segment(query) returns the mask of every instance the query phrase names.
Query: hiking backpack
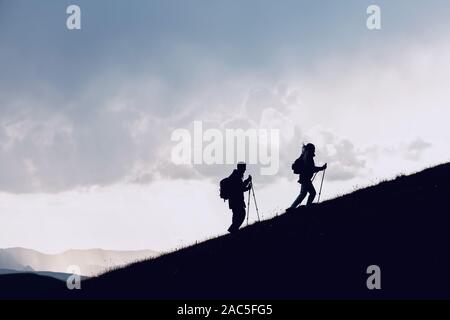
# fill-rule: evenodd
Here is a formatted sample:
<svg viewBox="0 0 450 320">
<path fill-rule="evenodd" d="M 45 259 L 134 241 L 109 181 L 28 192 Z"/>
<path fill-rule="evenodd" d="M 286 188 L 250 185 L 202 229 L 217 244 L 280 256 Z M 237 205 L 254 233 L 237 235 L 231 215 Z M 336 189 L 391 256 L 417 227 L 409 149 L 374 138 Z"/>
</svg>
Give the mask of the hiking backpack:
<svg viewBox="0 0 450 320">
<path fill-rule="evenodd" d="M 304 162 L 302 157 L 297 158 L 291 167 L 295 175 L 296 174 L 301 174 L 303 170 L 304 166 Z"/>
<path fill-rule="evenodd" d="M 231 192 L 232 187 L 231 184 L 231 176 L 225 178 L 220 181 L 220 199 L 221 197 L 224 201 L 229 200 Z"/>
</svg>

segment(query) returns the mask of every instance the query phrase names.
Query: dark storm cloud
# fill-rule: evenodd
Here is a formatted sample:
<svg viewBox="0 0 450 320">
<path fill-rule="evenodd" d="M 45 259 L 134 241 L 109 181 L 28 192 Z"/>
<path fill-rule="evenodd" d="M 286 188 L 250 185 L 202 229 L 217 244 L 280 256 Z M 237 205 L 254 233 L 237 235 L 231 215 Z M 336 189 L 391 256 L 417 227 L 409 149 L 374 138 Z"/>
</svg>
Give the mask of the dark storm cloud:
<svg viewBox="0 0 450 320">
<path fill-rule="evenodd" d="M 171 0 L 139 1 L 75 1 L 82 8 L 82 30 L 69 32 L 65 27 L 66 9 L 74 1 L 42 1 L 2 0 L 0 7 L 0 190 L 13 192 L 60 191 L 79 186 L 106 185 L 121 181 L 151 181 L 156 178 L 181 178 L 210 177 L 218 172 L 212 168 L 203 168 L 190 172 L 167 165 L 172 129 L 189 126 L 193 120 L 209 120 L 221 127 L 229 119 L 237 121 L 240 114 L 252 124 L 259 123 L 264 110 L 271 109 L 286 117 L 288 106 L 296 103 L 297 95 L 280 86 L 272 90 L 264 89 L 282 79 L 282 73 L 293 65 L 298 73 L 313 70 L 323 56 L 332 56 L 368 44 L 374 46 L 385 39 L 367 36 L 364 22 L 366 1 L 349 1 L 344 5 L 335 1 L 308 1 L 286 0 L 282 3 L 270 0 L 233 1 Z M 450 7 L 437 1 L 411 6 L 409 1 L 380 2 L 387 10 L 388 19 L 394 12 L 401 13 L 408 7 L 408 15 L 387 20 L 393 31 L 385 37 L 396 35 L 398 25 L 412 32 L 421 23 L 417 13 L 422 13 L 421 19 L 444 16 Z M 323 154 L 345 170 L 339 177 L 345 178 L 363 165 L 351 143 L 336 140 L 336 154 Z M 281 156 L 280 175 L 288 175 L 291 160 L 297 151 L 301 136 L 296 131 L 294 140 L 285 142 L 291 149 Z M 421 146 L 411 146 L 410 156 L 414 158 Z M 242 101 L 249 91 L 253 93 L 242 108 Z"/>
</svg>

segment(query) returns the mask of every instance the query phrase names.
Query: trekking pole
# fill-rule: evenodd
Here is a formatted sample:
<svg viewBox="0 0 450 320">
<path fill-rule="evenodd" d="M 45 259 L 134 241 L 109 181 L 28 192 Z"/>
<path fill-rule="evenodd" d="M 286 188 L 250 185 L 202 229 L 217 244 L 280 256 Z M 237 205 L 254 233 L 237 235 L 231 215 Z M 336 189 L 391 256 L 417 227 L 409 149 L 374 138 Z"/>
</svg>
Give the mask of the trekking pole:
<svg viewBox="0 0 450 320">
<path fill-rule="evenodd" d="M 257 204 L 254 190 L 253 186 L 253 184 L 251 188 L 253 195 L 253 197 L 255 205 L 257 215 L 258 219 L 258 222 L 260 222 L 260 218 Z"/>
<path fill-rule="evenodd" d="M 248 227 L 249 220 L 250 204 L 250 198 L 251 194 L 250 193 L 250 189 L 248 192 L 248 196 L 247 211 L 247 225 Z"/>
<path fill-rule="evenodd" d="M 322 190 L 323 183 L 326 170 L 325 168 L 324 170 L 321 182 L 319 194 L 318 198 L 318 202 L 316 203 L 320 203 L 320 199 Z"/>
</svg>

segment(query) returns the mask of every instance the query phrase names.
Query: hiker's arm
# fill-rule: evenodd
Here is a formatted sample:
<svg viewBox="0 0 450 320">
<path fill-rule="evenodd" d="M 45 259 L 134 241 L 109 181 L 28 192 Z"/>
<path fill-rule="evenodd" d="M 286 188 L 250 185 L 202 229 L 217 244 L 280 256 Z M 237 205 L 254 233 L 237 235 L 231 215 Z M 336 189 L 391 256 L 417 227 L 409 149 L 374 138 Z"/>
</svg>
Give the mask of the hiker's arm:
<svg viewBox="0 0 450 320">
<path fill-rule="evenodd" d="M 315 167 L 315 172 L 323 171 L 323 170 L 327 169 L 327 164 L 326 162 L 323 166 L 319 167 Z"/>
<path fill-rule="evenodd" d="M 245 180 L 243 184 L 244 188 L 244 191 L 246 191 L 250 190 L 252 185 L 251 182 L 252 184 L 252 178 L 250 174 L 249 177 Z"/>
<path fill-rule="evenodd" d="M 319 167 L 315 166 L 314 165 L 313 171 L 316 172 L 322 171 L 326 169 L 327 168 L 327 164 L 324 165 Z"/>
</svg>

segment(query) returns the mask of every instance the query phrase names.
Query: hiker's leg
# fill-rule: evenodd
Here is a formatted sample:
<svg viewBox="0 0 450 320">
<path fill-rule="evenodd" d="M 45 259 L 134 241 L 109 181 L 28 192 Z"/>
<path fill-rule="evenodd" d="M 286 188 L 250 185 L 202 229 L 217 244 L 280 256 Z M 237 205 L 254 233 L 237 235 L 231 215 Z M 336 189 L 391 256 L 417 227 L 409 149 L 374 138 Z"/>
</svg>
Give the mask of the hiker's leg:
<svg viewBox="0 0 450 320">
<path fill-rule="evenodd" d="M 312 204 L 316 195 L 316 192 L 314 187 L 312 183 L 313 182 L 310 182 L 307 187 L 308 188 L 309 196 L 307 201 L 307 205 L 308 205 Z"/>
<path fill-rule="evenodd" d="M 245 208 L 243 207 L 234 207 L 236 208 L 232 208 L 233 216 L 232 220 L 232 224 L 229 228 L 228 231 L 230 232 L 237 231 L 242 224 L 245 219 Z"/>
<path fill-rule="evenodd" d="M 241 208 L 238 208 L 237 212 L 236 225 L 236 229 L 239 229 L 242 224 L 245 220 L 246 214 L 245 208 L 243 207 L 239 207 Z"/>
<path fill-rule="evenodd" d="M 306 196 L 307 194 L 307 189 L 304 184 L 301 185 L 301 190 L 299 195 L 296 199 L 292 204 L 290 208 L 293 209 L 294 209 L 298 206 L 299 206 Z"/>
<path fill-rule="evenodd" d="M 235 230 L 236 220 L 236 216 L 237 216 L 236 212 L 236 208 L 231 208 L 232 212 L 232 223 L 228 229 L 229 232 L 233 232 L 231 231 Z"/>
</svg>

